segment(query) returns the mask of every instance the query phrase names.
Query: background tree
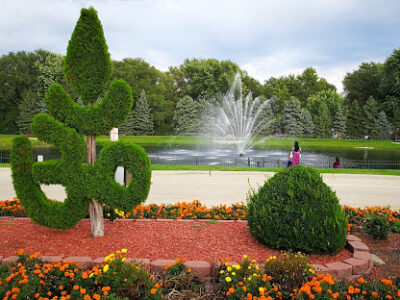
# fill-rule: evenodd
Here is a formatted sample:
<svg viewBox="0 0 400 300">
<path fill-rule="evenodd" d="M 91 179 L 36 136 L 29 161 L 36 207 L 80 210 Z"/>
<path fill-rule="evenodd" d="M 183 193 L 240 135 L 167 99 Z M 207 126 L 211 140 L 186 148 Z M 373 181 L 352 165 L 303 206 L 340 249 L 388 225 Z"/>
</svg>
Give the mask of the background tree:
<svg viewBox="0 0 400 300">
<path fill-rule="evenodd" d="M 180 135 L 196 135 L 199 130 L 199 126 L 201 119 L 201 114 L 199 114 L 199 106 L 197 102 L 193 100 L 190 96 L 185 96 L 179 100 L 176 107 L 174 117 L 174 121 L 175 125 L 176 133 Z"/>
<path fill-rule="evenodd" d="M 126 134 L 137 134 L 141 135 L 145 134 L 148 135 L 153 133 L 154 124 L 150 117 L 150 108 L 147 101 L 146 95 L 144 90 L 142 90 L 141 94 L 136 104 L 134 109 L 130 114 L 127 119 L 120 127 L 122 132 Z M 125 126 L 127 127 L 125 131 Z"/>
<path fill-rule="evenodd" d="M 369 136 L 375 139 L 378 135 L 378 130 L 379 130 L 377 121 L 378 115 L 378 109 L 377 104 L 373 96 L 369 97 L 367 101 L 363 107 L 364 116 L 364 120 L 363 124 L 365 129 L 365 133 Z"/>
<path fill-rule="evenodd" d="M 334 132 L 335 137 L 337 137 L 341 138 L 345 136 L 346 128 L 346 117 L 345 113 L 344 113 L 341 105 L 339 105 L 334 116 L 332 124 L 333 134 Z"/>
<path fill-rule="evenodd" d="M 311 113 L 305 108 L 302 108 L 300 114 L 300 122 L 301 132 L 302 136 L 307 137 L 313 137 L 315 128 Z"/>
<path fill-rule="evenodd" d="M 282 124 L 283 133 L 290 136 L 301 136 L 302 134 L 302 129 L 300 121 L 301 117 L 301 113 L 300 104 L 299 100 L 294 97 L 290 97 L 292 98 L 287 102 L 283 111 L 281 122 Z"/>
<path fill-rule="evenodd" d="M 360 106 L 359 105 L 357 100 L 354 100 L 349 106 L 348 110 L 349 112 L 346 119 L 346 136 L 355 139 L 363 137 L 365 133 L 363 112 Z"/>
<path fill-rule="evenodd" d="M 174 112 L 174 108 L 177 102 L 177 98 L 174 93 L 174 81 L 170 76 L 158 70 L 140 58 L 126 58 L 121 61 L 114 61 L 113 63 L 114 69 L 112 74 L 112 78 L 123 79 L 131 86 L 134 99 L 139 99 L 142 90 L 145 91 L 147 100 L 150 107 L 150 117 L 154 123 L 154 131 L 158 134 L 163 134 L 171 132 L 173 130 L 172 119 Z"/>
<path fill-rule="evenodd" d="M 19 128 L 19 133 L 31 135 L 31 127 L 32 121 L 35 115 L 40 112 L 44 112 L 45 110 L 43 106 L 40 105 L 45 103 L 40 100 L 38 94 L 34 91 L 29 89 L 24 92 L 22 96 L 23 98 L 21 102 L 19 103 L 18 107 L 19 111 L 19 115 L 17 119 L 17 123 Z"/>
<path fill-rule="evenodd" d="M 390 137 L 392 130 L 391 126 L 387 118 L 385 113 L 382 110 L 378 115 L 377 119 L 378 131 L 378 137 L 381 139 L 386 139 Z"/>
<path fill-rule="evenodd" d="M 219 93 L 225 94 L 229 88 L 236 73 L 240 71 L 240 69 L 238 65 L 230 61 L 219 61 L 215 59 L 186 59 L 183 64 L 178 67 L 170 67 L 169 72 L 170 76 L 174 79 L 176 94 L 180 98 L 186 95 L 190 96 L 192 99 L 205 98 L 213 98 Z"/>
<path fill-rule="evenodd" d="M 364 105 L 370 96 L 374 97 L 376 100 L 381 98 L 380 88 L 382 76 L 383 66 L 382 64 L 371 62 L 367 63 L 363 62 L 355 71 L 347 73 L 343 80 L 343 84 L 346 95 L 347 102 L 349 103 L 357 100 L 360 106 Z"/>
<path fill-rule="evenodd" d="M 11 51 L 8 55 L 3 55 L 0 59 L 0 113 L 2 117 L 0 119 L 0 133 L 14 134 L 19 131 L 17 123 L 19 112 L 18 106 L 23 99 L 23 95 L 29 90 L 35 90 L 38 83 L 38 74 L 34 64 L 40 59 L 42 53 L 41 49 L 40 51 L 30 52 L 20 51 L 15 53 Z"/>
</svg>

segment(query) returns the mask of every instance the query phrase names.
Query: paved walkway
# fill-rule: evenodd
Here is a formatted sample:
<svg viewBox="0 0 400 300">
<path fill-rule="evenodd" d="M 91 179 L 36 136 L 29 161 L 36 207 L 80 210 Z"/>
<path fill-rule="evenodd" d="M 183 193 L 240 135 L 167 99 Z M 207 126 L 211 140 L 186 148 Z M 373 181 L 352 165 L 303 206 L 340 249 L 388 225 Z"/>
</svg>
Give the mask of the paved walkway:
<svg viewBox="0 0 400 300">
<path fill-rule="evenodd" d="M 246 195 L 250 187 L 257 189 L 267 179 L 273 176 L 273 172 L 249 172 L 201 171 L 152 171 L 152 183 L 147 203 L 172 203 L 197 200 L 208 206 L 224 204 L 246 201 Z M 393 209 L 400 209 L 400 176 L 374 175 L 334 174 L 323 174 L 323 181 L 335 191 L 341 203 L 357 207 L 390 205 Z M 11 199 L 15 196 L 11 176 L 11 170 L 7 168 L 0 168 L 0 200 Z M 55 186 L 43 186 L 43 190 L 47 196 L 53 199 L 62 200 L 66 197 L 64 187 L 53 185 Z"/>
</svg>

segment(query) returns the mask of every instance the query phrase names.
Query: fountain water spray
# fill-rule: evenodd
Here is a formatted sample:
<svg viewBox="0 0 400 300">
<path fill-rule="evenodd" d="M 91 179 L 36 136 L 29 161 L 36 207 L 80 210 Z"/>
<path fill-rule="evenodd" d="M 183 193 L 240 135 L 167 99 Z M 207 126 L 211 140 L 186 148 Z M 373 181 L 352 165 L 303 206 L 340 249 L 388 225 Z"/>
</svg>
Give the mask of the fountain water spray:
<svg viewBox="0 0 400 300">
<path fill-rule="evenodd" d="M 223 97 L 221 103 L 218 103 L 217 112 L 216 116 L 212 120 L 212 125 L 214 129 L 214 139 L 218 142 L 222 142 L 228 144 L 235 145 L 240 155 L 242 155 L 255 144 L 253 142 L 253 137 L 257 136 L 265 127 L 268 121 L 266 117 L 266 113 L 268 101 L 263 101 L 261 97 L 252 98 L 252 94 L 250 92 L 243 100 L 242 95 L 242 87 L 240 74 L 237 73 L 230 89 Z"/>
</svg>

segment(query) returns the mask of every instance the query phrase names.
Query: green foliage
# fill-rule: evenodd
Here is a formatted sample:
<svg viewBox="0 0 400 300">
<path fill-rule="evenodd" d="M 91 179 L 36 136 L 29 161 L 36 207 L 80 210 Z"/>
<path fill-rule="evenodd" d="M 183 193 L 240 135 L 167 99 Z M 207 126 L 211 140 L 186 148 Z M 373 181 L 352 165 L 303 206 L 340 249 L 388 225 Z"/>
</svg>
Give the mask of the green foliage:
<svg viewBox="0 0 400 300">
<path fill-rule="evenodd" d="M 292 96 L 298 98 L 303 107 L 304 105 L 305 107 L 306 101 L 309 97 L 318 93 L 322 91 L 331 90 L 336 90 L 335 86 L 329 83 L 323 78 L 319 78 L 314 68 L 306 68 L 303 73 L 297 76 L 291 75 L 287 76 L 283 76 L 279 78 L 271 78 L 264 84 L 263 89 L 263 95 L 267 98 L 274 96 L 284 101 L 288 101 Z"/>
<path fill-rule="evenodd" d="M 396 233 L 400 233 L 400 220 L 397 221 L 392 224 L 392 226 L 391 230 Z"/>
<path fill-rule="evenodd" d="M 277 249 L 299 251 L 307 253 L 334 253 L 340 251 L 345 244 L 346 240 L 347 225 L 344 213 L 335 194 L 322 180 L 319 174 L 311 168 L 298 166 L 291 168 L 287 168 L 277 173 L 270 179 L 256 192 L 251 193 L 248 197 L 248 222 L 251 234 L 257 239 L 268 246 Z"/>
<path fill-rule="evenodd" d="M 50 86 L 45 100 L 51 116 L 42 113 L 33 118 L 32 131 L 38 139 L 54 145 L 61 150 L 61 160 L 34 163 L 31 145 L 26 136 L 20 136 L 15 139 L 10 158 L 14 187 L 21 203 L 26 207 L 28 215 L 36 223 L 54 228 L 65 229 L 72 227 L 87 214 L 88 204 L 91 199 L 107 204 L 113 209 L 127 211 L 145 200 L 149 191 L 151 173 L 150 168 L 150 161 L 145 151 L 139 146 L 120 143 L 111 144 L 103 149 L 96 164 L 83 164 L 85 156 L 85 145 L 81 134 L 92 135 L 103 134 L 123 122 L 132 106 L 132 96 L 131 89 L 127 83 L 121 80 L 113 80 L 100 103 L 91 106 L 103 92 L 111 73 L 111 65 L 100 22 L 95 9 L 83 9 L 70 42 L 67 53 L 65 71 L 82 100 L 90 106 L 81 106 L 74 102 L 60 84 L 55 83 Z M 66 188 L 67 198 L 62 202 L 50 201 L 40 189 L 40 184 L 61 184 Z M 127 187 L 123 187 L 114 180 L 116 166 L 125 166 L 132 176 L 132 183 Z"/>
<path fill-rule="evenodd" d="M 19 115 L 17 121 L 20 133 L 25 134 L 31 134 L 31 124 L 33 119 L 36 114 L 45 110 L 45 107 L 42 106 L 42 101 L 38 97 L 37 93 L 31 90 L 27 90 L 23 95 L 23 99 L 18 106 L 19 110 Z"/>
<path fill-rule="evenodd" d="M 357 100 L 354 100 L 349 106 L 348 110 L 349 112 L 346 119 L 346 136 L 352 138 L 359 138 L 363 137 L 363 134 L 365 131 L 363 124 L 363 113 L 359 105 Z"/>
<path fill-rule="evenodd" d="M 293 97 L 291 97 L 290 100 L 285 103 L 285 106 L 282 115 L 282 120 L 281 118 L 283 132 L 287 135 L 296 137 L 301 135 L 302 131 L 301 123 L 301 116 L 300 101 Z"/>
<path fill-rule="evenodd" d="M 77 93 L 78 93 L 83 104 L 94 104 L 103 93 L 109 81 L 112 70 L 112 66 L 103 32 L 102 26 L 97 16 L 97 12 L 92 8 L 81 10 L 81 15 L 77 23 L 68 45 L 67 52 L 65 59 L 65 67 L 64 71 L 67 78 L 72 84 Z"/>
<path fill-rule="evenodd" d="M 226 299 L 232 300 L 247 299 L 247 295 L 250 294 L 253 296 L 263 296 L 267 295 L 272 297 L 273 299 L 278 296 L 279 292 L 278 288 L 270 281 L 271 277 L 261 271 L 257 265 L 255 260 L 249 260 L 245 254 L 244 259 L 241 264 L 235 264 L 231 265 L 226 261 L 219 272 L 219 281 L 225 292 Z"/>
<path fill-rule="evenodd" d="M 44 299 L 49 297 L 59 299 L 75 299 L 79 300 L 88 299 L 103 299 L 107 300 L 126 299 L 145 299 L 152 300 L 161 299 L 162 291 L 159 286 L 146 270 L 139 265 L 135 264 L 126 263 L 126 257 L 117 250 L 117 255 L 110 259 L 101 266 L 96 266 L 91 269 L 86 270 L 82 269 L 73 261 L 59 261 L 52 263 L 44 263 L 38 258 L 39 252 L 32 255 L 23 254 L 22 248 L 18 252 L 20 265 L 10 268 L 0 268 L 0 281 L 4 283 L 0 285 L 0 298 L 5 299 Z"/>
<path fill-rule="evenodd" d="M 237 64 L 230 61 L 219 61 L 215 59 L 186 59 L 183 64 L 178 67 L 171 67 L 169 71 L 170 76 L 174 79 L 178 97 L 190 96 L 192 99 L 196 99 L 200 97 L 214 97 L 218 94 L 226 94 L 235 75 L 240 70 Z"/>
<path fill-rule="evenodd" d="M 378 131 L 378 137 L 381 139 L 386 139 L 390 137 L 391 131 L 391 126 L 387 118 L 385 113 L 382 110 L 378 115 L 377 119 Z"/>
<path fill-rule="evenodd" d="M 331 131 L 332 123 L 332 118 L 326 103 L 322 101 L 316 96 L 313 96 L 307 99 L 308 103 L 307 107 L 311 114 L 313 119 L 314 125 L 314 131 L 316 136 L 321 137 L 331 137 L 332 133 Z"/>
<path fill-rule="evenodd" d="M 196 135 L 199 131 L 199 127 L 201 119 L 201 114 L 199 114 L 199 106 L 197 102 L 193 100 L 190 96 L 185 96 L 178 101 L 173 119 L 175 123 L 176 132 L 180 135 Z"/>
<path fill-rule="evenodd" d="M 145 299 L 147 295 L 151 295 L 150 290 L 155 284 L 149 280 L 149 275 L 147 271 L 137 264 L 126 263 L 126 258 L 123 253 L 117 250 L 116 255 L 112 254 L 106 257 L 103 268 L 101 270 L 101 275 L 96 278 L 95 283 L 103 286 L 107 286 L 111 288 L 111 291 L 115 291 L 116 296 L 131 299 Z M 157 292 L 158 296 L 162 293 L 159 289 Z"/>
<path fill-rule="evenodd" d="M 0 112 L 1 116 L 0 123 L 0 133 L 18 133 L 18 127 L 16 121 L 19 114 L 18 106 L 23 99 L 23 95 L 29 89 L 33 90 L 38 83 L 37 74 L 37 70 L 35 67 L 36 62 L 41 59 L 43 52 L 44 51 L 40 50 L 39 51 L 31 52 L 20 51 L 15 53 L 11 52 L 0 57 Z"/>
<path fill-rule="evenodd" d="M 380 99 L 380 89 L 381 81 L 382 77 L 383 65 L 379 63 L 369 62 L 371 63 L 362 62 L 357 70 L 347 74 L 343 80 L 344 90 L 347 94 L 346 97 L 348 102 L 352 102 L 357 100 L 362 107 L 371 95 L 373 97 L 376 99 Z"/>
<path fill-rule="evenodd" d="M 270 257 L 266 262 L 264 266 L 264 272 L 273 278 L 270 280 L 277 285 L 280 290 L 290 292 L 295 289 L 299 289 L 306 281 L 310 280 L 314 271 L 312 270 L 307 257 L 299 252 L 300 253 L 283 252 L 279 258 L 274 257 Z"/>
<path fill-rule="evenodd" d="M 304 137 L 312 137 L 314 134 L 315 127 L 312 118 L 311 114 L 306 108 L 302 108 L 300 114 L 300 119 L 301 135 Z"/>
<path fill-rule="evenodd" d="M 389 222 L 389 218 L 387 214 L 383 213 L 373 213 L 368 216 L 366 220 L 364 229 L 366 233 L 370 234 L 374 239 L 381 240 L 387 240 L 391 229 L 391 226 Z"/>
<path fill-rule="evenodd" d="M 120 127 L 122 133 L 130 135 L 136 134 L 147 135 L 153 133 L 154 124 L 150 117 L 150 108 L 147 101 L 146 95 L 144 90 L 142 90 L 141 94 L 137 102 L 133 111 L 129 114 L 128 118 Z"/>
<path fill-rule="evenodd" d="M 121 61 L 114 61 L 112 78 L 117 79 L 123 79 L 131 86 L 134 99 L 139 99 L 142 90 L 144 90 L 150 107 L 150 117 L 154 122 L 154 129 L 156 133 L 163 134 L 166 132 L 172 132 L 172 120 L 174 107 L 177 101 L 177 97 L 174 93 L 174 83 L 173 78 L 155 68 L 156 67 L 150 65 L 142 59 L 137 58 L 137 59 L 126 58 Z"/>
<path fill-rule="evenodd" d="M 334 116 L 332 126 L 333 131 L 335 136 L 338 137 L 342 137 L 345 135 L 346 127 L 346 117 L 344 113 L 341 105 L 339 105 L 337 110 Z"/>
<path fill-rule="evenodd" d="M 377 121 L 378 115 L 378 109 L 377 104 L 374 98 L 370 96 L 363 107 L 364 116 L 365 116 L 363 124 L 365 129 L 366 134 L 372 137 L 373 138 L 377 138 L 379 129 Z"/>
</svg>

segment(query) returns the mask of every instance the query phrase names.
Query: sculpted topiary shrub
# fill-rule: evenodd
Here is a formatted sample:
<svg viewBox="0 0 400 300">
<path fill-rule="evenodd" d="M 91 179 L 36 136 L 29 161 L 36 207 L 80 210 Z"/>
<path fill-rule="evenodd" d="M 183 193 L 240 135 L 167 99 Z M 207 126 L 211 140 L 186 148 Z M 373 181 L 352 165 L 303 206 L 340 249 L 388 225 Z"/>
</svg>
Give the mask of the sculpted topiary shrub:
<svg viewBox="0 0 400 300">
<path fill-rule="evenodd" d="M 131 87 L 122 80 L 113 80 L 110 84 L 111 63 L 101 24 L 94 9 L 82 9 L 82 11 L 68 46 L 64 74 L 75 90 L 83 106 L 72 100 L 68 93 L 59 84 L 53 84 L 49 89 L 45 99 L 49 114 L 39 113 L 33 120 L 32 131 L 38 139 L 54 145 L 61 150 L 61 159 L 57 161 L 34 162 L 30 140 L 25 136 L 18 136 L 14 141 L 10 158 L 14 188 L 19 199 L 26 208 L 28 215 L 35 223 L 58 229 L 67 229 L 74 226 L 89 213 L 92 237 L 104 236 L 103 203 L 114 209 L 128 211 L 145 200 L 149 192 L 151 172 L 149 158 L 143 148 L 119 142 L 111 144 L 103 149 L 96 162 L 95 136 L 105 134 L 125 121 L 133 103 Z M 62 184 L 65 188 L 68 197 L 63 202 L 50 201 L 40 188 L 40 184 Z M 114 179 L 116 166 L 124 166 L 133 177 L 129 187 L 120 186 Z M 85 138 L 81 135 L 86 135 L 86 150 L 87 164 L 84 163 L 85 155 Z"/>
<path fill-rule="evenodd" d="M 311 168 L 298 166 L 287 168 L 277 173 L 262 186 L 258 191 L 248 195 L 248 224 L 252 235 L 261 242 L 270 247 L 276 249 L 299 251 L 307 253 L 334 253 L 340 251 L 346 243 L 347 224 L 344 213 L 335 194 L 322 180 L 319 174 Z"/>
</svg>

